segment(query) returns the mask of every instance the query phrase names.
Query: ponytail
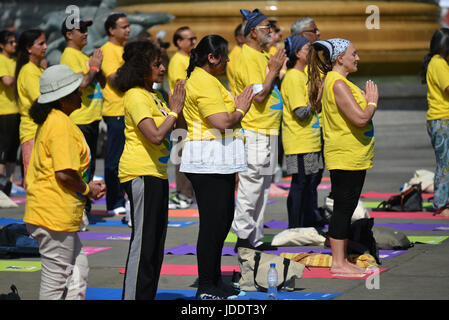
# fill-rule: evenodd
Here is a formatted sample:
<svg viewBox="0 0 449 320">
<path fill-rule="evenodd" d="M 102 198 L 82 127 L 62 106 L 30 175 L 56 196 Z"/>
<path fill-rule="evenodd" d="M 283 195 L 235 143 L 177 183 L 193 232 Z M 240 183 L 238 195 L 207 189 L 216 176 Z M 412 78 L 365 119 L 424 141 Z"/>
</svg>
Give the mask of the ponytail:
<svg viewBox="0 0 449 320">
<path fill-rule="evenodd" d="M 203 65 L 204 64 L 200 64 L 198 60 L 199 57 L 198 56 L 197 50 L 195 48 L 191 50 L 190 55 L 189 65 L 187 69 L 187 78 L 189 78 L 192 72 L 195 68 L 197 66 Z"/>
<path fill-rule="evenodd" d="M 322 80 L 321 74 L 325 75 L 332 69 L 332 65 L 330 61 L 330 57 L 328 51 L 315 48 L 312 44 L 307 57 L 308 73 L 308 93 L 312 111 L 319 112 L 321 111 L 321 104 L 319 100 L 319 91 L 321 86 Z"/>
</svg>

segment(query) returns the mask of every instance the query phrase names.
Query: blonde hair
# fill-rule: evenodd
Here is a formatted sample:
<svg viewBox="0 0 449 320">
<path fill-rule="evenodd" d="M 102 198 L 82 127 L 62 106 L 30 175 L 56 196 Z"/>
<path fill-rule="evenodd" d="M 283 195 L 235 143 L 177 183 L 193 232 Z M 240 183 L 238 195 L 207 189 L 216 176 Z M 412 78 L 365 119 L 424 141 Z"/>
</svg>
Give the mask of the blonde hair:
<svg viewBox="0 0 449 320">
<path fill-rule="evenodd" d="M 329 53 L 325 50 L 318 50 L 312 45 L 310 49 L 307 57 L 308 75 L 308 88 L 309 102 L 311 106 L 311 110 L 317 112 L 321 112 L 321 105 L 320 101 L 319 92 L 322 82 L 322 75 L 326 76 L 327 72 L 328 72 L 332 69 L 332 65 L 330 61 Z"/>
</svg>

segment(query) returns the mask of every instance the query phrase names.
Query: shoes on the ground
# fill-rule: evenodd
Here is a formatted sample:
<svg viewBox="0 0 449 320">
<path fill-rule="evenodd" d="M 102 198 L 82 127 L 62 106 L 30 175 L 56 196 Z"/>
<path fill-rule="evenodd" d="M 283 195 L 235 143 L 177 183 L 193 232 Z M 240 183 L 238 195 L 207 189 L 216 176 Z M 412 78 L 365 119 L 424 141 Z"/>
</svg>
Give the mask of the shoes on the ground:
<svg viewBox="0 0 449 320">
<path fill-rule="evenodd" d="M 132 223 L 131 221 L 126 218 L 128 217 L 123 217 L 121 221 L 123 224 L 127 224 L 129 228 L 130 226 L 130 228 L 132 227 Z"/>
<path fill-rule="evenodd" d="M 217 284 L 217 287 L 221 290 L 226 294 L 230 296 L 238 296 L 238 297 L 247 295 L 245 294 L 247 293 L 243 291 L 238 288 L 237 289 L 234 285 L 228 284 L 224 282 L 220 279 Z"/>
<path fill-rule="evenodd" d="M 110 214 L 118 215 L 122 214 L 126 214 L 126 208 L 122 206 L 123 207 L 118 207 L 112 210 L 108 210 L 107 213 Z"/>
<path fill-rule="evenodd" d="M 193 199 L 186 196 L 178 192 L 177 192 L 170 194 L 169 201 L 169 209 L 185 209 L 189 208 L 192 204 L 193 203 Z"/>
<path fill-rule="evenodd" d="M 232 300 L 237 299 L 237 295 L 230 295 L 224 292 L 220 289 L 217 287 L 208 287 L 210 288 L 199 289 L 201 288 L 198 289 L 196 294 L 196 298 L 200 300 Z"/>
<path fill-rule="evenodd" d="M 260 244 L 261 245 L 255 247 L 255 250 L 262 251 L 274 251 L 278 250 L 278 248 L 270 245 L 269 243 L 264 243 Z"/>
</svg>

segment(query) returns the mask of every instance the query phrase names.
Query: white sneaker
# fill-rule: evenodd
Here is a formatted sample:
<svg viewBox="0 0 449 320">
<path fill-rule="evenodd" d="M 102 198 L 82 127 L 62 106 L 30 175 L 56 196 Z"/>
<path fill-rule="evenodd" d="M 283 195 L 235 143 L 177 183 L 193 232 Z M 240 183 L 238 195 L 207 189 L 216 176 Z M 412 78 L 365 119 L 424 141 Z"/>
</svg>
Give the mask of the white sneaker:
<svg viewBox="0 0 449 320">
<path fill-rule="evenodd" d="M 107 213 L 110 214 L 118 215 L 122 214 L 126 214 L 126 208 L 124 207 L 118 207 L 112 210 L 108 210 Z"/>
</svg>

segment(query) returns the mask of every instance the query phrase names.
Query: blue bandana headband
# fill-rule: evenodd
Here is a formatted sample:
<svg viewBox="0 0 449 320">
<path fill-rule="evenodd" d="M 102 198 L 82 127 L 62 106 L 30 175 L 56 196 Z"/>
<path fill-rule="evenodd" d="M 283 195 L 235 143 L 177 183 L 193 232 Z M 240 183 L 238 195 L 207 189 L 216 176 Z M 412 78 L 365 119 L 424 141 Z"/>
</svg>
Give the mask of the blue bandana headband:
<svg viewBox="0 0 449 320">
<path fill-rule="evenodd" d="M 309 42 L 309 40 L 301 36 L 294 35 L 288 37 L 284 40 L 285 48 L 289 51 L 285 53 L 288 55 L 286 56 L 290 57 L 294 55 L 296 51 L 300 50 L 303 46 Z"/>
<path fill-rule="evenodd" d="M 244 20 L 248 21 L 247 22 L 244 29 L 244 36 L 246 37 L 250 32 L 253 27 L 255 27 L 264 20 L 266 19 L 266 16 L 262 13 L 261 13 L 259 9 L 255 9 L 255 10 L 251 12 L 251 11 L 243 9 L 240 9 L 240 13 L 242 14 Z"/>
</svg>

